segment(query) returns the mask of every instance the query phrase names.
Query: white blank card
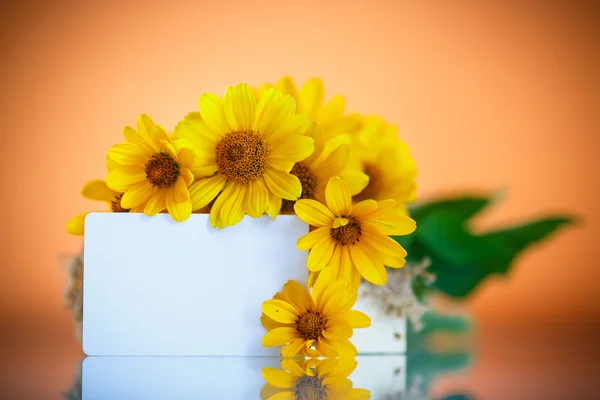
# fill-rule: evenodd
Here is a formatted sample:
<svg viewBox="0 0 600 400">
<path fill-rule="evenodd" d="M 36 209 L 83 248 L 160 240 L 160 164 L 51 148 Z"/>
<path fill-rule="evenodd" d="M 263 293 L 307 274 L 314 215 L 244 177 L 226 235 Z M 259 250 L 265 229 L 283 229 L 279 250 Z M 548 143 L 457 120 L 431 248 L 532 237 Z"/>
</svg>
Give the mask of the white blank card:
<svg viewBox="0 0 600 400">
<path fill-rule="evenodd" d="M 281 215 L 274 221 L 268 215 L 255 220 L 246 216 L 238 225 L 220 230 L 211 227 L 207 214 L 193 214 L 187 222 L 175 222 L 167 213 L 149 217 L 142 214 L 112 213 L 91 213 L 85 220 L 83 350 L 89 356 L 184 356 L 191 355 L 228 356 L 277 356 L 280 348 L 263 348 L 260 342 L 265 331 L 260 322 L 262 302 L 272 297 L 290 278 L 306 284 L 307 275 L 306 262 L 307 252 L 296 250 L 296 241 L 308 232 L 308 226 L 295 216 Z"/>
</svg>

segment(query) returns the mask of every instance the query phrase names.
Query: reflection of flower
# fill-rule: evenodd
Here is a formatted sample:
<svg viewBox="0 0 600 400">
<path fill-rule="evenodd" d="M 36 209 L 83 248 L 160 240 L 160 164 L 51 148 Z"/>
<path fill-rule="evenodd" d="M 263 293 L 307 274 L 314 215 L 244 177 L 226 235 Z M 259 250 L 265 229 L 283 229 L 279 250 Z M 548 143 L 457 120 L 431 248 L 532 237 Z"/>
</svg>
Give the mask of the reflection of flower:
<svg viewBox="0 0 600 400">
<path fill-rule="evenodd" d="M 300 359 L 285 359 L 281 361 L 281 369 L 266 367 L 262 369 L 262 374 L 267 383 L 261 391 L 261 400 L 339 400 L 344 399 L 361 400 L 370 398 L 370 391 L 363 389 L 356 389 L 352 387 L 352 382 L 348 377 L 358 365 L 354 359 L 340 358 L 342 359 L 310 359 L 306 360 Z"/>
<path fill-rule="evenodd" d="M 357 297 L 356 291 L 349 288 L 346 280 L 336 281 L 332 283 L 326 274 L 322 274 L 317 280 L 309 294 L 298 282 L 290 280 L 284 286 L 282 292 L 278 292 L 272 300 L 268 300 L 263 303 L 262 310 L 264 314 L 261 318 L 262 325 L 268 330 L 261 341 L 265 347 L 284 346 L 281 351 L 283 357 L 292 357 L 298 354 L 305 354 L 312 357 L 321 356 L 329 357 L 344 356 L 353 356 L 357 355 L 357 350 L 349 339 L 353 334 L 353 328 L 365 328 L 370 326 L 370 318 L 362 312 L 350 309 L 355 305 Z"/>
<path fill-rule="evenodd" d="M 211 225 L 220 228 L 237 224 L 246 213 L 255 219 L 267 211 L 273 218 L 281 208 L 282 199 L 295 200 L 301 195 L 302 186 L 298 178 L 289 173 L 295 164 L 310 155 L 314 151 L 313 139 L 305 135 L 310 123 L 305 115 L 295 115 L 295 103 L 293 99 L 274 89 L 268 90 L 257 102 L 253 91 L 245 83 L 228 88 L 223 99 L 211 94 L 203 94 L 200 98 L 200 113 L 190 113 L 176 128 L 176 136 L 187 141 L 198 157 L 193 169 L 195 176 L 199 179 L 190 189 L 194 211 L 200 209 L 215 199 L 210 212 Z"/>
<path fill-rule="evenodd" d="M 177 148 L 163 128 L 156 124 L 146 115 L 141 115 L 137 122 L 137 131 L 128 125 L 124 130 L 126 142 L 115 145 L 109 150 L 108 157 L 118 166 L 109 172 L 106 180 L 109 187 L 113 190 L 124 193 L 121 199 L 121 208 L 139 212 L 143 211 L 147 215 L 152 216 L 157 214 L 166 208 L 171 216 L 178 221 L 188 220 L 192 210 L 192 205 L 188 188 L 195 179 L 191 169 L 196 157 L 193 151 L 188 148 Z"/>
<path fill-rule="evenodd" d="M 73 315 L 74 321 L 76 325 L 76 332 L 79 338 L 81 337 L 81 326 L 83 315 L 83 251 L 82 251 L 72 259 L 68 267 L 69 270 L 68 285 L 67 289 L 65 293 L 66 305 Z"/>
<path fill-rule="evenodd" d="M 338 177 L 332 177 L 327 185 L 325 196 L 327 206 L 314 200 L 298 200 L 294 207 L 299 219 L 318 228 L 298 240 L 297 247 L 301 250 L 310 250 L 307 262 L 308 269 L 313 273 L 325 269 L 331 269 L 333 279 L 349 279 L 354 288 L 358 288 L 361 276 L 371 283 L 382 285 L 387 282 L 387 274 L 384 265 L 394 268 L 404 267 L 406 252 L 401 245 L 386 235 L 405 235 L 414 231 L 416 226 L 413 220 L 395 209 L 396 202 L 392 199 L 380 201 L 368 200 L 352 205 L 350 190 L 347 183 Z"/>
</svg>

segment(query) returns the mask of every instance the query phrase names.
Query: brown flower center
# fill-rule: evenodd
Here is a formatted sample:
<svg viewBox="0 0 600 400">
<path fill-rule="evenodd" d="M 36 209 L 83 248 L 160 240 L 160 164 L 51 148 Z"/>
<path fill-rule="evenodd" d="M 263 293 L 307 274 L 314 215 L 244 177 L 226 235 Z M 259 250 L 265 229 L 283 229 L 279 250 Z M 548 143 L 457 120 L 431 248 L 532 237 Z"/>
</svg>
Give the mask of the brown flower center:
<svg viewBox="0 0 600 400">
<path fill-rule="evenodd" d="M 112 212 L 116 212 L 121 213 L 127 212 L 131 211 L 128 209 L 124 209 L 121 204 L 121 200 L 123 196 L 123 193 L 119 193 L 121 194 L 116 195 L 112 201 L 111 202 L 111 208 Z"/>
<path fill-rule="evenodd" d="M 325 318 L 318 312 L 308 311 L 303 315 L 296 321 L 297 325 L 297 330 L 302 338 L 309 340 L 316 340 L 320 338 L 325 328 L 327 323 L 327 319 Z"/>
<path fill-rule="evenodd" d="M 290 173 L 298 177 L 301 183 L 302 187 L 302 191 L 300 199 L 314 199 L 315 191 L 317 184 L 317 179 L 312 174 L 310 170 L 306 165 L 301 162 L 295 164 Z M 283 198 L 281 211 L 285 213 L 291 213 L 294 211 L 293 207 L 296 202 L 284 199 Z"/>
<path fill-rule="evenodd" d="M 251 131 L 235 132 L 227 133 L 216 146 L 216 162 L 218 167 L 218 171 L 230 180 L 240 183 L 246 184 L 264 175 L 267 164 L 268 148 L 260 136 Z"/>
<path fill-rule="evenodd" d="M 379 200 L 380 194 L 381 196 L 382 186 L 381 173 L 379 167 L 373 164 L 367 163 L 364 166 L 364 173 L 369 176 L 369 182 L 367 186 L 358 194 L 352 199 L 357 202 L 370 199 Z"/>
<path fill-rule="evenodd" d="M 326 388 L 322 382 L 324 380 L 317 375 L 313 376 L 308 376 L 306 375 L 299 378 L 297 385 L 296 383 L 295 392 L 296 398 L 300 400 L 322 400 L 327 398 Z"/>
<path fill-rule="evenodd" d="M 159 188 L 168 188 L 174 185 L 180 173 L 180 166 L 171 156 L 165 153 L 160 153 L 153 155 L 146 165 L 145 171 L 148 181 Z"/>
<path fill-rule="evenodd" d="M 347 216 L 346 218 L 350 221 L 347 225 L 336 228 L 331 228 L 330 234 L 335 241 L 343 246 L 359 242 L 362 232 L 360 225 L 355 219 L 354 217 Z"/>
</svg>

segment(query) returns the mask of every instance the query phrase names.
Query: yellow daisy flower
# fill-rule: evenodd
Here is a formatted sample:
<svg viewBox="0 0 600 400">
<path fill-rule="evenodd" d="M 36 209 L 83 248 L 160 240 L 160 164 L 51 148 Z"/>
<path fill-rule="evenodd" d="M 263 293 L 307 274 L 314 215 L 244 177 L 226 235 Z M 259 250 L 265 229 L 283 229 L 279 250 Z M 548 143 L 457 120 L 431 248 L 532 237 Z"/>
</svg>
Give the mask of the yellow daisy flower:
<svg viewBox="0 0 600 400">
<path fill-rule="evenodd" d="M 352 136 L 351 154 L 348 171 L 359 170 L 369 175 L 369 183 L 360 193 L 352 198 L 356 202 L 369 199 L 377 200 L 394 199 L 400 207 L 415 201 L 416 187 L 415 179 L 417 172 L 414 160 L 406 143 L 399 138 L 397 128 L 376 117 L 370 117 L 365 119 L 361 129 Z"/>
<path fill-rule="evenodd" d="M 322 130 L 326 140 L 343 133 L 354 133 L 359 129 L 361 122 L 360 117 L 356 114 L 345 115 L 345 100 L 343 96 L 339 95 L 334 96 L 324 105 L 325 93 L 324 85 L 321 79 L 317 78 L 312 78 L 305 82 L 298 91 L 295 83 L 291 77 L 285 76 L 280 79 L 275 85 L 269 84 L 264 84 L 259 88 L 259 92 L 263 92 L 269 88 L 274 87 L 282 92 L 295 98 L 297 102 L 297 112 L 308 116 L 311 121 L 318 123 Z"/>
<path fill-rule="evenodd" d="M 192 210 L 192 205 L 188 188 L 195 179 L 191 169 L 196 159 L 194 152 L 180 143 L 172 142 L 170 137 L 161 126 L 155 125 L 148 115 L 141 115 L 138 119 L 137 124 L 138 132 L 128 125 L 124 130 L 125 142 L 112 147 L 108 154 L 109 159 L 116 163 L 116 168 L 109 172 L 106 180 L 108 187 L 123 194 L 121 202 L 122 207 L 127 209 L 143 207 L 143 212 L 147 215 L 152 216 L 166 209 L 173 218 L 178 221 L 188 220 Z"/>
<path fill-rule="evenodd" d="M 281 361 L 281 369 L 266 367 L 262 369 L 262 375 L 266 382 L 260 394 L 262 400 L 303 400 L 307 399 L 318 400 L 367 400 L 371 397 L 369 390 L 353 388 L 352 381 L 347 377 L 356 369 L 357 361 L 351 358 L 341 358 L 337 359 L 285 359 Z"/>
<path fill-rule="evenodd" d="M 131 210 L 123 208 L 121 201 L 123 194 L 115 191 L 109 188 L 104 180 L 91 180 L 85 184 L 82 190 L 82 195 L 86 198 L 91 200 L 100 201 L 107 203 L 110 211 L 115 212 L 128 212 Z M 68 221 L 67 226 L 67 232 L 73 235 L 84 235 L 84 221 L 89 212 L 87 212 L 75 216 Z"/>
<path fill-rule="evenodd" d="M 353 205 L 348 185 L 340 177 L 332 177 L 326 188 L 326 206 L 314 200 L 298 200 L 294 207 L 299 219 L 317 228 L 298 240 L 297 248 L 301 250 L 310 250 L 306 265 L 311 273 L 324 270 L 332 270 L 331 275 L 333 279 L 348 279 L 354 289 L 360 285 L 360 276 L 373 284 L 382 285 L 387 282 L 387 275 L 384 265 L 394 268 L 404 267 L 407 252 L 401 246 L 387 235 L 408 235 L 416 229 L 416 224 L 412 219 L 398 212 L 395 207 L 396 203 L 393 199 L 379 201 L 365 200 Z"/>
<path fill-rule="evenodd" d="M 299 354 L 305 354 L 312 357 L 322 356 L 327 357 L 347 356 L 352 357 L 357 354 L 357 350 L 349 339 L 353 334 L 353 328 L 365 328 L 370 326 L 370 318 L 362 312 L 351 310 L 357 299 L 357 293 L 348 286 L 348 281 L 344 280 L 331 282 L 331 277 L 324 272 L 316 281 L 312 289 L 307 292 L 298 282 L 290 280 L 284 286 L 282 292 L 277 294 L 274 299 L 265 301 L 262 306 L 263 317 L 261 321 L 268 331 L 262 339 L 262 344 L 266 347 L 283 346 L 280 354 L 284 357 L 293 357 Z"/>
<path fill-rule="evenodd" d="M 176 136 L 187 142 L 197 155 L 197 161 L 191 168 L 198 181 L 189 188 L 194 210 L 199 210 L 216 198 L 211 208 L 210 219 L 212 226 L 220 228 L 237 224 L 246 214 L 256 218 L 267 212 L 274 218 L 281 207 L 281 199 L 296 200 L 301 194 L 302 187 L 298 178 L 289 173 L 295 163 L 304 159 L 314 151 L 313 139 L 304 135 L 309 127 L 307 116 L 295 114 L 294 99 L 274 89 L 267 90 L 257 103 L 253 90 L 247 84 L 228 88 L 223 99 L 211 94 L 205 94 L 200 97 L 200 113 L 189 114 L 176 128 Z"/>
<path fill-rule="evenodd" d="M 294 165 L 290 173 L 298 177 L 302 186 L 302 190 L 301 199 L 314 199 L 321 202 L 325 202 L 325 188 L 327 183 L 331 177 L 339 175 L 345 168 L 349 160 L 350 146 L 346 144 L 333 145 L 330 151 L 325 151 L 325 141 L 323 137 L 322 132 L 318 124 L 313 123 L 307 135 L 314 140 L 315 149 L 312 155 Z M 368 184 L 368 176 L 360 171 L 347 171 L 347 182 L 353 195 L 358 193 Z M 283 200 L 281 212 L 286 213 L 293 213 L 293 206 L 296 201 L 288 200 Z"/>
</svg>

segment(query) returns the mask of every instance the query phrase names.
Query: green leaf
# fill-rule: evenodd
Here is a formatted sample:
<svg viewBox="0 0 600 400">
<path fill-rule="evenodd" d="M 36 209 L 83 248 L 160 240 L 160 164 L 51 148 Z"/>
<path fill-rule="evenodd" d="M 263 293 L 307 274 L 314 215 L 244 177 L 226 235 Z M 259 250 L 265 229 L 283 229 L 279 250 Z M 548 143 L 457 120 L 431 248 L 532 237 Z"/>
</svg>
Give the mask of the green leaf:
<svg viewBox="0 0 600 400">
<path fill-rule="evenodd" d="M 457 266 L 447 262 L 436 260 L 431 264 L 436 266 L 435 270 L 436 278 L 431 287 L 439 290 L 452 297 L 459 298 L 464 298 L 468 296 L 479 286 L 479 284 L 493 272 L 483 264 L 473 264 Z"/>
<path fill-rule="evenodd" d="M 425 203 L 412 207 L 410 213 L 412 218 L 418 221 L 434 211 L 442 210 L 453 214 L 462 221 L 465 221 L 471 218 L 489 205 L 499 197 L 499 195 L 490 196 L 482 195 L 469 195 L 457 198 L 445 198 Z"/>
<path fill-rule="evenodd" d="M 534 221 L 500 230 L 490 232 L 482 236 L 483 240 L 496 248 L 498 253 L 494 254 L 499 258 L 501 262 L 490 264 L 494 272 L 504 274 L 508 272 L 513 261 L 518 254 L 530 246 L 544 239 L 557 230 L 565 225 L 573 223 L 575 219 L 564 217 L 551 217 Z"/>
<path fill-rule="evenodd" d="M 454 213 L 448 210 L 439 209 L 430 212 L 420 223 L 416 232 L 415 240 L 425 248 L 429 255 L 453 264 L 458 267 L 462 266 L 466 267 L 473 262 L 484 259 L 488 254 L 496 252 L 498 250 L 493 248 L 498 246 L 495 241 L 487 241 L 470 233 L 467 229 L 461 216 Z"/>
</svg>

